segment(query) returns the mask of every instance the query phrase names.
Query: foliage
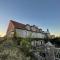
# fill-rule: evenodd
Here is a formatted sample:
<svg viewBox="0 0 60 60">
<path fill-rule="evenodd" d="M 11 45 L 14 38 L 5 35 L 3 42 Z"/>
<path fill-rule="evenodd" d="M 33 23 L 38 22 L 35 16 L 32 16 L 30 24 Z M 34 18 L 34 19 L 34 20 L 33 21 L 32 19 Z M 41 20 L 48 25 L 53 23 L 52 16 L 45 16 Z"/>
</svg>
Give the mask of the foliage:
<svg viewBox="0 0 60 60">
<path fill-rule="evenodd" d="M 31 38 L 32 32 L 28 37 L 24 38 L 21 38 L 20 44 L 21 48 L 22 52 L 23 51 L 26 56 L 29 56 L 31 47 Z"/>
<path fill-rule="evenodd" d="M 29 39 L 27 38 L 22 38 L 21 42 L 20 43 L 21 49 L 27 57 L 28 53 L 29 55 L 29 50 L 31 49 L 31 45 Z"/>
<path fill-rule="evenodd" d="M 60 46 L 60 37 L 56 37 L 56 38 L 50 40 L 51 42 L 57 46 Z"/>
<path fill-rule="evenodd" d="M 46 43 L 52 39 L 46 38 L 44 39 L 45 43 Z"/>
</svg>

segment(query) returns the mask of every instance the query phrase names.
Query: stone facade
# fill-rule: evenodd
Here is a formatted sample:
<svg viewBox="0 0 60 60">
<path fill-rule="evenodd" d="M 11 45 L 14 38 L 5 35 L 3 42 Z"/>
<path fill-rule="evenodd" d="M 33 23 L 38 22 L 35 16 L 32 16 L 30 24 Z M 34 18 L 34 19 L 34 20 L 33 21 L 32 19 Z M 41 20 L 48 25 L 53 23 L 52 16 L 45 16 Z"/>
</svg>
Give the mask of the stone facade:
<svg viewBox="0 0 60 60">
<path fill-rule="evenodd" d="M 60 50 L 59 49 L 55 49 L 57 48 L 52 44 L 49 42 L 45 43 L 44 39 L 47 38 L 51 38 L 51 36 L 48 29 L 46 30 L 48 31 L 42 31 L 42 29 L 35 26 L 36 25 L 31 26 L 28 24 L 24 25 L 26 24 L 22 24 L 11 20 L 8 27 L 7 31 L 7 35 L 6 33 L 7 37 L 13 37 L 14 35 L 14 33 L 16 33 L 16 37 L 20 38 L 18 37 L 25 38 L 30 38 L 28 37 L 32 38 L 36 38 L 39 40 L 32 40 L 31 43 L 32 47 L 31 51 L 33 54 L 35 59 L 33 60 L 57 60 L 58 59 L 59 60 L 60 56 L 60 52 L 59 54 Z M 58 51 L 59 50 L 58 54 L 57 52 L 55 51 Z M 28 58 L 26 59 L 28 60 Z M 57 56 L 58 55 L 58 58 Z"/>
<path fill-rule="evenodd" d="M 42 29 L 40 29 L 34 25 L 32 26 L 31 26 L 28 24 L 24 25 L 26 24 L 19 23 L 11 20 L 10 21 L 7 31 L 6 35 L 9 37 L 13 37 L 15 32 L 16 32 L 16 37 L 23 37 L 24 38 L 29 36 L 30 34 L 31 36 L 31 38 L 43 38 L 43 39 L 47 37 L 48 36 L 50 36 L 50 34 L 47 30 L 46 32 L 42 31 Z"/>
</svg>

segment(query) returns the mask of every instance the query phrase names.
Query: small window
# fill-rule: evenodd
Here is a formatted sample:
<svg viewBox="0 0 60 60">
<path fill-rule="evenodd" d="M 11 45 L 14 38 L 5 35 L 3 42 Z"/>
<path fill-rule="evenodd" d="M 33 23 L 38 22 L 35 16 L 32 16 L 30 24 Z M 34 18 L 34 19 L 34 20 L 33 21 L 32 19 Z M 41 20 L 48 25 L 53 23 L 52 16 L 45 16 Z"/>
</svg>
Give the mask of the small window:
<svg viewBox="0 0 60 60">
<path fill-rule="evenodd" d="M 41 43 L 42 45 L 42 40 Z"/>
</svg>

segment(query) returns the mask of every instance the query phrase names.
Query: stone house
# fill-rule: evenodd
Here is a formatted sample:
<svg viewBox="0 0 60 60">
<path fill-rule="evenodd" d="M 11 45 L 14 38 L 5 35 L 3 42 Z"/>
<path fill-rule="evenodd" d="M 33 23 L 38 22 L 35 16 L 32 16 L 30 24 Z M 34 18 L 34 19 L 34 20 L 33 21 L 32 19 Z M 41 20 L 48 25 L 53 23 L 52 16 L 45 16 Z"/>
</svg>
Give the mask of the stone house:
<svg viewBox="0 0 60 60">
<path fill-rule="evenodd" d="M 9 25 L 7 30 L 7 33 L 6 34 L 7 37 L 14 37 L 14 34 L 16 34 L 16 36 L 17 38 L 31 38 L 35 40 L 32 40 L 31 45 L 32 45 L 32 47 L 35 47 L 37 50 L 32 49 L 32 51 L 34 51 L 34 54 L 37 54 L 37 56 L 36 56 L 38 58 L 38 60 L 41 60 L 42 59 L 42 60 L 59 60 L 60 59 L 60 48 L 56 48 L 51 42 L 44 43 L 44 40 L 45 38 L 50 38 L 52 36 L 50 35 L 48 28 L 47 31 L 43 31 L 41 28 L 39 28 L 37 26 L 33 25 L 32 27 L 31 25 L 28 24 L 23 24 L 18 22 L 20 22 L 12 21 L 11 19 L 9 23 Z M 39 51 L 37 51 L 39 49 Z M 37 52 L 39 52 L 37 53 Z"/>
<path fill-rule="evenodd" d="M 37 27 L 37 26 L 34 25 L 32 26 L 28 24 L 24 24 L 11 20 L 10 20 L 7 31 L 6 36 L 9 37 L 14 37 L 14 33 L 17 38 L 18 38 L 22 37 L 20 38 L 34 38 L 34 39 L 31 44 L 35 46 L 37 46 L 41 44 L 44 44 L 44 39 L 48 37 L 49 38 L 51 36 L 48 29 L 46 30 L 48 31 L 43 31 L 42 29 Z M 36 40 L 37 37 L 38 40 Z"/>
</svg>

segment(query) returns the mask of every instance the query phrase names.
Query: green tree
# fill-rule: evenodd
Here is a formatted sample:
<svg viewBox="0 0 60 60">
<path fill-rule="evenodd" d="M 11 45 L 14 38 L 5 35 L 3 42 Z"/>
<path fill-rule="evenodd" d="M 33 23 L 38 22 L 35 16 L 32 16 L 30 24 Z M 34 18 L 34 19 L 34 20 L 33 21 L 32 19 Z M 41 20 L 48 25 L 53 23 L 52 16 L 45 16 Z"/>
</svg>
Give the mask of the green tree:
<svg viewBox="0 0 60 60">
<path fill-rule="evenodd" d="M 31 32 L 29 36 L 25 38 L 21 38 L 20 45 L 22 50 L 27 57 L 30 53 L 31 45 L 31 37 L 32 33 Z"/>
</svg>

